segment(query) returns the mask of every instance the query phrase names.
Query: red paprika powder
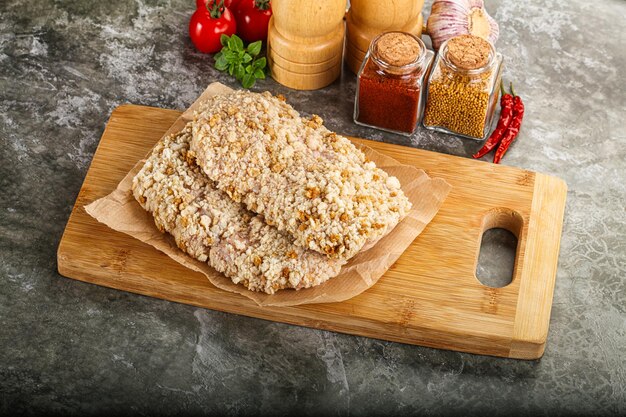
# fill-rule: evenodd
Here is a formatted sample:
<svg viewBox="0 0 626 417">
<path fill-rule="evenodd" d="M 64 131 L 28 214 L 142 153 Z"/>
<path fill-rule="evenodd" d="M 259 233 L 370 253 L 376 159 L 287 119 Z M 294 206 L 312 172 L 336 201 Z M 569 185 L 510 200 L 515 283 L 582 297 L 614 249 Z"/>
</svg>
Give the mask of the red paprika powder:
<svg viewBox="0 0 626 417">
<path fill-rule="evenodd" d="M 373 40 L 358 75 L 354 117 L 355 123 L 407 135 L 412 134 L 420 121 L 423 110 L 422 93 L 422 86 L 434 55 L 432 51 L 428 51 L 422 41 L 417 37 L 411 34 L 403 32 L 387 32 L 380 35 Z"/>
</svg>

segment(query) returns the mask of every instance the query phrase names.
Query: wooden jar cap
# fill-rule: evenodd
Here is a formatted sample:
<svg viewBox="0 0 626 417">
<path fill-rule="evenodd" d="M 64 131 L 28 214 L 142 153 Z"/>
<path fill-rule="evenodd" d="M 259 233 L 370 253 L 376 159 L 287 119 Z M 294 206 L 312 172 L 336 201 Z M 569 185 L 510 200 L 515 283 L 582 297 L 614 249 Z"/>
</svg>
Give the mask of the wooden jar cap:
<svg viewBox="0 0 626 417">
<path fill-rule="evenodd" d="M 367 52 L 371 42 L 375 37 L 386 31 L 400 31 L 410 33 L 420 37 L 422 34 L 422 30 L 424 22 L 422 13 L 418 14 L 416 19 L 412 20 L 402 27 L 396 27 L 382 28 L 362 26 L 361 22 L 356 21 L 350 9 L 346 15 L 346 43 L 351 44 L 355 48 L 361 50 L 359 51 Z"/>
<path fill-rule="evenodd" d="M 376 51 L 381 60 L 390 65 L 399 67 L 407 65 L 416 61 L 421 52 L 421 47 L 417 40 L 412 36 L 406 33 L 398 32 L 390 32 L 384 34 L 379 37 L 375 45 Z"/>
<path fill-rule="evenodd" d="M 492 49 L 490 43 L 486 40 L 480 37 L 472 35 L 461 35 L 448 40 L 446 56 L 448 60 L 458 67 L 462 69 L 470 70 L 480 68 L 486 65 L 489 61 Z"/>
<path fill-rule="evenodd" d="M 349 68 L 353 73 L 357 74 L 360 68 L 370 44 L 373 39 L 381 33 L 381 29 L 361 26 L 361 23 L 355 21 L 352 15 L 353 10 L 351 8 L 346 15 L 346 29 L 345 60 Z M 416 19 L 411 21 L 402 28 L 394 28 L 397 30 L 410 33 L 421 38 L 424 20 L 423 19 L 423 14 L 419 13 Z"/>
</svg>

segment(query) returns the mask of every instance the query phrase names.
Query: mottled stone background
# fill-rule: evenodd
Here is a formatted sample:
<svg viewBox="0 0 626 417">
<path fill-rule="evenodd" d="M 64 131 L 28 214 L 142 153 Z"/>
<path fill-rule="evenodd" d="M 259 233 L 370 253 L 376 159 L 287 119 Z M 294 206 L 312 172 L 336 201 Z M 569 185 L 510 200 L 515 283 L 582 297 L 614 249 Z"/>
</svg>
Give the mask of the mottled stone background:
<svg viewBox="0 0 626 417">
<path fill-rule="evenodd" d="M 110 112 L 124 102 L 171 108 L 185 109 L 208 83 L 217 80 L 234 87 L 231 79 L 213 71 L 211 57 L 195 53 L 187 36 L 187 23 L 193 7 L 193 0 L 30 1 L 0 0 L 0 414 L 53 412 L 74 414 L 129 411 L 139 414 L 209 413 L 230 414 L 338 414 L 405 414 L 624 415 L 626 411 L 626 129 L 626 2 L 622 0 L 486 1 L 488 8 L 502 26 L 498 47 L 506 58 L 506 79 L 515 81 L 528 106 L 522 133 L 503 163 L 561 176 L 570 185 L 549 338 L 545 356 L 539 361 L 516 361 L 429 349 L 279 324 L 170 303 L 64 279 L 56 273 L 56 247 Z M 268 79 L 254 88 L 286 94 L 298 110 L 323 116 L 331 130 L 468 157 L 478 144 L 421 130 L 409 139 L 358 127 L 351 122 L 355 84 L 353 75 L 345 73 L 340 82 L 317 92 L 291 92 Z"/>
</svg>

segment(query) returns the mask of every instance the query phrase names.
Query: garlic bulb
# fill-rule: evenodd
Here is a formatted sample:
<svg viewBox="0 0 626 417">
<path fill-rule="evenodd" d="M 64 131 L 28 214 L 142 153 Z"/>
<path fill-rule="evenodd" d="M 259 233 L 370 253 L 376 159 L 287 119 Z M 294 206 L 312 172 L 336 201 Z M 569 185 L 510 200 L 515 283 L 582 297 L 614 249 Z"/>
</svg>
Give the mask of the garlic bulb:
<svg viewBox="0 0 626 417">
<path fill-rule="evenodd" d="M 483 0 L 435 0 L 432 6 L 430 15 L 427 21 L 427 31 L 432 41 L 433 47 L 437 50 L 442 43 L 448 39 L 455 36 L 465 34 L 469 34 L 481 37 L 488 40 L 494 45 L 499 35 L 499 28 L 497 23 L 485 10 Z"/>
</svg>

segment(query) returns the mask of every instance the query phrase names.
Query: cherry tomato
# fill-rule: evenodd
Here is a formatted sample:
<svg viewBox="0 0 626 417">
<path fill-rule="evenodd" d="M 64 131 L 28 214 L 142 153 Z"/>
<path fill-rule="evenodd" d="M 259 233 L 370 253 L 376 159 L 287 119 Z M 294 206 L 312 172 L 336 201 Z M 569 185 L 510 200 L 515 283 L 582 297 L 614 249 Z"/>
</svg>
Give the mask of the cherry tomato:
<svg viewBox="0 0 626 417">
<path fill-rule="evenodd" d="M 200 51 L 204 53 L 214 53 L 219 51 L 222 47 L 220 40 L 222 34 L 230 36 L 236 32 L 236 22 L 232 13 L 228 8 L 221 7 L 219 3 L 211 6 L 210 11 L 202 7 L 197 9 L 191 17 L 189 25 L 189 31 L 191 39 L 195 47 Z"/>
<path fill-rule="evenodd" d="M 240 0 L 235 10 L 235 17 L 237 22 L 238 34 L 242 39 L 248 42 L 252 42 L 260 40 L 266 41 L 267 37 L 269 20 L 272 15 L 271 4 L 270 0 Z"/>
</svg>

